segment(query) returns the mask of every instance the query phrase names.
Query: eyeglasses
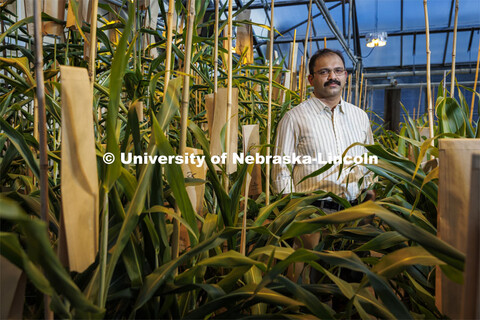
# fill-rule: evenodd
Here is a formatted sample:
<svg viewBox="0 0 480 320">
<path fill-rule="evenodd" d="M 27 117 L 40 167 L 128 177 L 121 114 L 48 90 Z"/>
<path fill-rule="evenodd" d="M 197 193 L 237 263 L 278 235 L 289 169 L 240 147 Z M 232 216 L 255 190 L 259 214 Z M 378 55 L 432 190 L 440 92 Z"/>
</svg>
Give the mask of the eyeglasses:
<svg viewBox="0 0 480 320">
<path fill-rule="evenodd" d="M 327 76 L 332 72 L 337 76 L 343 76 L 346 70 L 343 68 L 336 68 L 334 69 L 322 69 L 318 71 L 317 71 L 313 73 L 316 74 L 322 77 L 326 77 Z"/>
</svg>

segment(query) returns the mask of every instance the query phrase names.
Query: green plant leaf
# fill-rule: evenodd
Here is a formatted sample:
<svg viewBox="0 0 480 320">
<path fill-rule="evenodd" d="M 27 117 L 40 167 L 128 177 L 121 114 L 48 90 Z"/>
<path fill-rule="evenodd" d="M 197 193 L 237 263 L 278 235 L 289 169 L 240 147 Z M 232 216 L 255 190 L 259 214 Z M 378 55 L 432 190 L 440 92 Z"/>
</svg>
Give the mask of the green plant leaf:
<svg viewBox="0 0 480 320">
<path fill-rule="evenodd" d="M 389 278 L 393 277 L 404 270 L 408 266 L 417 264 L 433 266 L 434 265 L 440 265 L 444 263 L 437 258 L 433 256 L 427 251 L 421 247 L 417 246 L 410 247 L 402 248 L 391 253 L 383 257 L 372 269 L 372 271 L 377 273 L 382 276 Z"/>
<path fill-rule="evenodd" d="M 37 263 L 41 266 L 46 277 L 52 286 L 57 292 L 61 292 L 72 304 L 79 312 L 97 314 L 103 313 L 104 311 L 90 302 L 86 298 L 73 281 L 58 259 L 50 244 L 45 223 L 35 218 L 31 219 L 14 201 L 0 197 L 0 218 L 7 219 L 19 224 L 22 232 L 25 236 L 28 257 L 35 263 Z M 49 291 L 48 287 L 44 280 L 32 266 L 27 266 L 27 270 L 36 278 L 31 280 L 45 290 Z M 18 247 L 14 243 L 10 253 Z M 17 258 L 13 261 L 18 261 L 18 249 L 17 252 Z"/>
</svg>

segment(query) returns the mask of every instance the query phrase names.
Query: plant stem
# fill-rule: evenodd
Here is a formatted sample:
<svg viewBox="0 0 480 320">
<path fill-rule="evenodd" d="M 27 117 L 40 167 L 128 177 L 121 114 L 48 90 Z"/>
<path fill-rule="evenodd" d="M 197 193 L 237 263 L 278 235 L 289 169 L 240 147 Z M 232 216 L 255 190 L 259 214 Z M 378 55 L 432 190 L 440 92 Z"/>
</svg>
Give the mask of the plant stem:
<svg viewBox="0 0 480 320">
<path fill-rule="evenodd" d="M 100 278 L 99 301 L 99 306 L 104 309 L 105 306 L 107 293 L 108 289 L 105 288 L 106 284 L 106 271 L 108 248 L 108 194 L 109 194 L 107 189 L 104 189 L 103 207 L 101 220 L 102 220 L 101 228 L 100 251 L 99 255 L 100 263 Z"/>
<path fill-rule="evenodd" d="M 270 155 L 271 131 L 271 120 L 272 98 L 273 60 L 274 33 L 274 0 L 271 1 L 270 12 L 271 16 L 270 19 L 271 23 L 270 28 L 270 35 L 269 58 L 269 79 L 268 102 L 267 125 L 267 149 L 266 151 L 267 159 Z M 266 205 L 269 205 L 270 201 L 270 165 L 268 161 L 266 164 L 266 188 L 265 192 L 266 196 Z"/>
</svg>

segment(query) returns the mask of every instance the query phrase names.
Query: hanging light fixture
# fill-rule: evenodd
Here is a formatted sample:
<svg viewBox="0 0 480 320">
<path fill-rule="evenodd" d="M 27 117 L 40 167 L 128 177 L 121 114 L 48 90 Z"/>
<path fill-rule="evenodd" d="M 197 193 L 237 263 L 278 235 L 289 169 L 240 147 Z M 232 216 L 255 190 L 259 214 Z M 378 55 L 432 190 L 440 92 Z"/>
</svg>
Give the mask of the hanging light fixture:
<svg viewBox="0 0 480 320">
<path fill-rule="evenodd" d="M 387 32 L 374 32 L 366 34 L 366 46 L 372 48 L 377 46 L 382 47 L 380 46 L 385 46 L 387 42 Z"/>
<path fill-rule="evenodd" d="M 387 41 L 387 32 L 378 32 L 378 4 L 378 0 L 376 0 L 375 7 L 376 5 L 375 12 L 375 32 L 367 33 L 366 36 L 366 46 L 370 48 L 373 48 L 378 46 L 381 47 L 386 45 Z"/>
</svg>

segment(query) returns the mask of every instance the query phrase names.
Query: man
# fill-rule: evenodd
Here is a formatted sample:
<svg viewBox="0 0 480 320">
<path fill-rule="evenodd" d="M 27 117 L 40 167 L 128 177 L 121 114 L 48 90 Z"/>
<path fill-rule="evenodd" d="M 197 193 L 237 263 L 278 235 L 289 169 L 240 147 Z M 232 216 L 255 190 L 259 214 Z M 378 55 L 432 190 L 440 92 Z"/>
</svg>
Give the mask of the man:
<svg viewBox="0 0 480 320">
<path fill-rule="evenodd" d="M 373 144 L 373 137 L 368 116 L 363 110 L 343 100 L 341 94 L 346 83 L 347 75 L 342 54 L 337 51 L 329 49 L 323 49 L 314 54 L 310 60 L 308 80 L 314 88 L 312 97 L 286 113 L 278 125 L 275 151 L 275 155 L 282 156 L 307 156 L 311 159 L 328 161 L 342 155 L 347 148 L 354 143 Z M 299 183 L 306 176 L 321 168 L 325 163 L 312 160 L 312 164 L 304 163 L 296 163 L 292 165 L 293 169 L 292 174 L 285 163 L 273 165 L 272 172 L 274 190 L 279 193 L 288 194 L 292 192 L 308 192 L 318 190 L 329 191 L 351 201 L 355 200 L 362 189 L 358 187 L 357 183 L 367 172 L 358 166 L 351 170 L 344 167 L 338 178 L 340 165 L 335 165 L 324 173 Z M 363 155 L 366 150 L 361 146 L 354 146 L 347 153 L 350 159 L 357 155 Z M 364 187 L 368 186 L 370 181 L 363 181 Z"/>
<path fill-rule="evenodd" d="M 340 164 L 334 164 L 330 169 L 319 175 L 300 182 L 303 178 L 324 166 L 323 161 L 328 161 L 343 154 L 348 147 L 354 143 L 373 144 L 373 137 L 368 116 L 363 110 L 343 100 L 341 94 L 347 79 L 343 55 L 339 51 L 324 49 L 315 53 L 310 59 L 308 80 L 314 89 L 311 98 L 305 101 L 286 113 L 278 125 L 275 151 L 275 155 L 282 156 L 300 156 L 318 160 L 311 163 L 293 163 L 291 169 L 284 163 L 273 165 L 272 169 L 273 187 L 276 192 L 286 194 L 293 192 L 299 192 L 306 193 L 318 190 L 328 191 L 344 198 L 353 203 L 362 191 L 371 181 L 370 175 L 365 176 L 366 172 L 365 168 L 358 166 L 351 168 L 345 164 L 339 175 Z M 308 249 L 312 249 L 319 243 L 320 233 L 302 236 L 303 246 Z M 313 203 L 328 213 L 342 209 L 339 205 L 329 200 Z M 356 146 L 349 149 L 346 155 L 352 158 L 357 155 L 362 155 L 367 151 L 361 146 Z M 367 198 L 374 198 L 374 193 L 370 192 Z M 294 247 L 301 245 L 297 240 Z M 357 185 L 360 180 L 362 185 Z"/>
</svg>

